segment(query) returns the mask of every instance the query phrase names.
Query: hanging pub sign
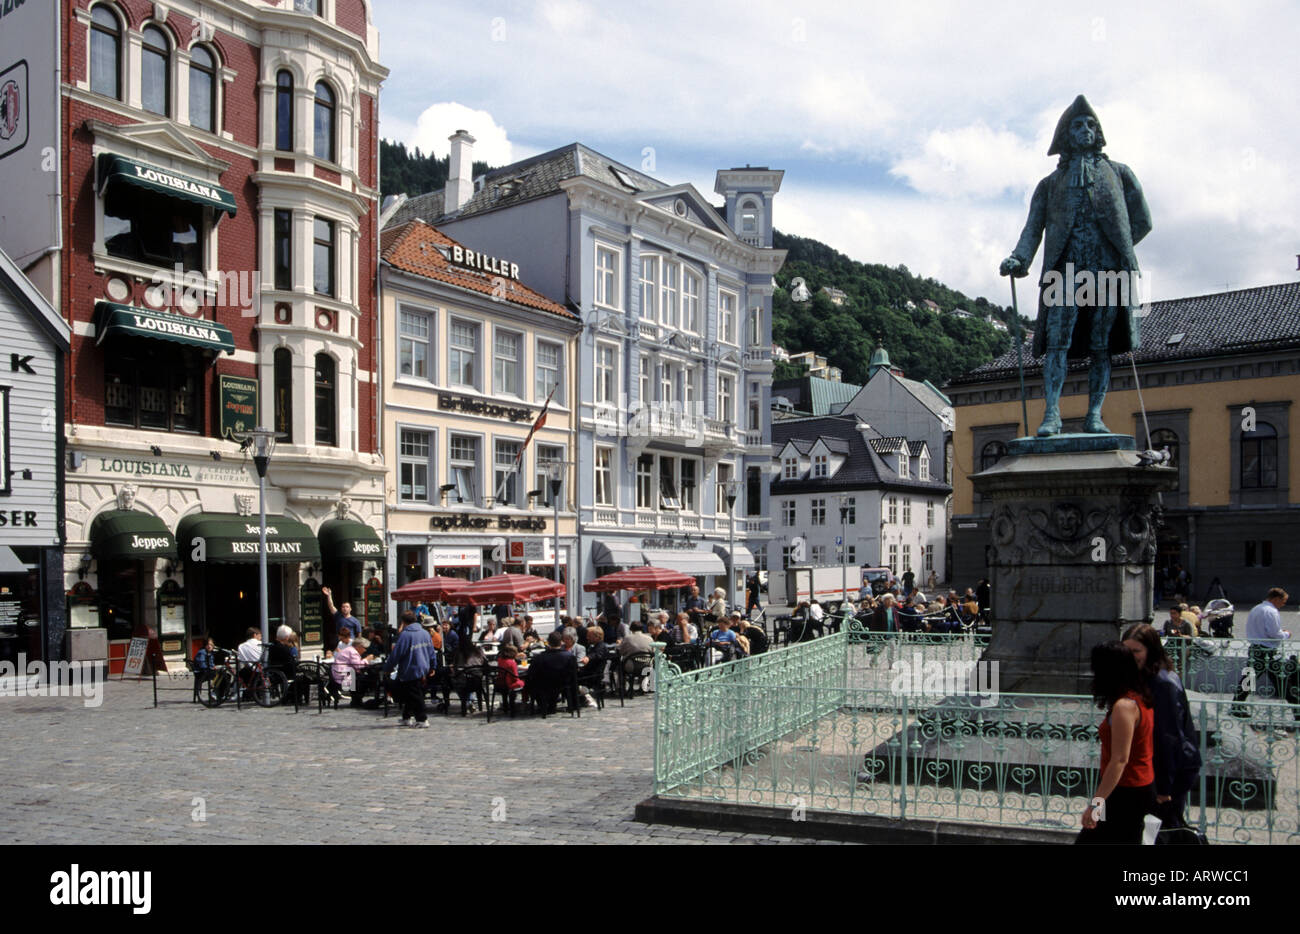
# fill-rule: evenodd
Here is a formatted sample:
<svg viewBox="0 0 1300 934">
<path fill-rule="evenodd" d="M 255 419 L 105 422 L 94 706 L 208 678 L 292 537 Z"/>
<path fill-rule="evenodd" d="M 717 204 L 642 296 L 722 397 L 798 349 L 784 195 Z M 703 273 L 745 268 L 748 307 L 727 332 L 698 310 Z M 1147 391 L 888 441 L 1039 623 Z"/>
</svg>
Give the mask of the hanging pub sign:
<svg viewBox="0 0 1300 934">
<path fill-rule="evenodd" d="M 255 428 L 257 419 L 258 384 L 256 379 L 226 374 L 221 374 L 218 378 L 219 436 L 230 440 L 238 440 L 235 435 Z"/>
<path fill-rule="evenodd" d="M 366 583 L 364 592 L 365 598 L 365 618 L 368 625 L 375 626 L 384 623 L 386 614 L 386 598 L 382 584 L 378 577 L 373 577 Z"/>
<path fill-rule="evenodd" d="M 315 579 L 309 577 L 302 585 L 300 591 L 300 608 L 301 638 L 304 645 L 321 643 L 323 636 L 323 616 L 321 586 Z"/>
</svg>

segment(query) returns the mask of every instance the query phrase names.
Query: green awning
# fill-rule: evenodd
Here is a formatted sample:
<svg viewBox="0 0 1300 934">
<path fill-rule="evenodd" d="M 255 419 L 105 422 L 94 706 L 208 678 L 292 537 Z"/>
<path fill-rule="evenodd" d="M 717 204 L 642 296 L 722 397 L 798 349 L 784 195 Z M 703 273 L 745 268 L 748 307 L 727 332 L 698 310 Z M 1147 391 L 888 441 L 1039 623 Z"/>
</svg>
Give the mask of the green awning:
<svg viewBox="0 0 1300 934">
<path fill-rule="evenodd" d="M 318 534 L 321 551 L 326 559 L 360 560 L 371 559 L 381 559 L 384 554 L 384 546 L 378 534 L 369 526 L 359 521 L 342 519 L 332 519 L 323 523 Z"/>
<path fill-rule="evenodd" d="M 204 563 L 257 563 L 260 557 L 259 538 L 259 517 L 217 513 L 200 513 L 184 517 L 179 523 L 176 535 L 180 558 L 194 565 Z M 316 536 L 305 523 L 282 516 L 267 516 L 267 561 L 274 563 L 294 563 L 319 560 L 321 555 Z"/>
<path fill-rule="evenodd" d="M 194 318 L 178 312 L 157 311 L 100 300 L 95 306 L 96 344 L 102 343 L 106 337 L 113 335 L 168 340 L 214 352 L 235 353 L 234 336 L 229 329 L 217 322 L 202 318 Z"/>
<path fill-rule="evenodd" d="M 95 516 L 90 529 L 91 554 L 102 560 L 132 560 L 158 558 L 175 558 L 177 541 L 161 519 L 149 513 L 131 510 L 111 510 Z"/>
<path fill-rule="evenodd" d="M 99 191 L 102 195 L 111 185 L 126 184 L 203 206 L 235 216 L 237 209 L 234 195 L 228 190 L 211 183 L 119 155 L 105 153 L 99 156 Z"/>
</svg>

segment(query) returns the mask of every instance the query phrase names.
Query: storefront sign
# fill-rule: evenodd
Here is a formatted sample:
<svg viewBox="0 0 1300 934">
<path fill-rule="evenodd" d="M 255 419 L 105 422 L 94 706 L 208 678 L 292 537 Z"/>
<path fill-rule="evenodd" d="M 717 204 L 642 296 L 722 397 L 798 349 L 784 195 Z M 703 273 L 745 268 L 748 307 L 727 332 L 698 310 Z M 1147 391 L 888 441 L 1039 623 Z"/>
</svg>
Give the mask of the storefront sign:
<svg viewBox="0 0 1300 934">
<path fill-rule="evenodd" d="M 534 413 L 528 408 L 503 405 L 470 397 L 447 393 L 440 393 L 438 397 L 439 408 L 446 411 L 456 411 L 517 422 L 525 422 L 532 419 Z"/>
<path fill-rule="evenodd" d="M 151 460 L 143 460 L 127 458 L 102 458 L 98 458 L 100 470 L 106 473 L 123 474 L 138 476 L 152 476 L 186 478 L 192 478 L 189 465 Z"/>
<path fill-rule="evenodd" d="M 66 595 L 69 624 L 71 628 L 78 629 L 98 628 L 99 624 L 97 594 L 91 586 L 84 581 L 79 581 Z"/>
<path fill-rule="evenodd" d="M 431 548 L 429 552 L 429 564 L 431 568 L 444 567 L 479 567 L 482 562 L 482 553 L 481 548 L 444 548 Z"/>
<path fill-rule="evenodd" d="M 138 679 L 142 676 L 144 664 L 148 649 L 149 639 L 145 637 L 133 637 L 130 642 L 125 662 L 122 678 L 133 676 Z"/>
<path fill-rule="evenodd" d="M 511 539 L 508 543 L 507 559 L 509 563 L 516 564 L 531 561 L 540 561 L 545 559 L 545 540 L 541 538 L 527 538 L 525 539 Z"/>
<path fill-rule="evenodd" d="M 519 278 L 519 268 L 517 264 L 468 249 L 454 243 L 450 248 L 449 261 L 456 265 L 516 280 Z"/>
<path fill-rule="evenodd" d="M 308 578 L 302 585 L 300 592 L 300 614 L 301 636 L 303 644 L 319 644 L 322 639 L 323 625 L 321 585 L 313 578 Z"/>
<path fill-rule="evenodd" d="M 641 547 L 644 549 L 669 549 L 693 551 L 698 550 L 698 543 L 670 538 L 646 538 L 641 541 Z"/>
<path fill-rule="evenodd" d="M 163 652 L 175 652 L 183 650 L 183 640 L 185 633 L 185 595 L 175 580 L 168 579 L 157 591 L 157 603 L 159 619 L 159 632 L 162 639 Z"/>
<path fill-rule="evenodd" d="M 249 430 L 255 427 L 257 419 L 258 383 L 256 379 L 226 374 L 218 376 L 219 424 L 219 435 L 230 440 L 237 440 L 235 435 Z"/>
<path fill-rule="evenodd" d="M 444 531 L 456 529 L 481 530 L 492 528 L 503 530 L 536 531 L 546 531 L 546 520 L 542 518 L 474 515 L 468 513 L 452 515 L 435 515 L 430 517 L 430 529 Z"/>
</svg>

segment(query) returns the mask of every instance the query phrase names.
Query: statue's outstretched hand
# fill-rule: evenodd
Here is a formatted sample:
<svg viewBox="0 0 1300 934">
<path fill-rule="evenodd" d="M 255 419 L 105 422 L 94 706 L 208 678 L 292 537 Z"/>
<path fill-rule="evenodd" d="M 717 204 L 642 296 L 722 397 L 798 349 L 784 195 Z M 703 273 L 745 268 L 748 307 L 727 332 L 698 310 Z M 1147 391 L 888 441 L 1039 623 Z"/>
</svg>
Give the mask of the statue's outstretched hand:
<svg viewBox="0 0 1300 934">
<path fill-rule="evenodd" d="M 1010 255 L 1000 264 L 1000 275 L 1007 276 L 1024 277 L 1027 273 L 1024 263 L 1015 255 Z"/>
</svg>

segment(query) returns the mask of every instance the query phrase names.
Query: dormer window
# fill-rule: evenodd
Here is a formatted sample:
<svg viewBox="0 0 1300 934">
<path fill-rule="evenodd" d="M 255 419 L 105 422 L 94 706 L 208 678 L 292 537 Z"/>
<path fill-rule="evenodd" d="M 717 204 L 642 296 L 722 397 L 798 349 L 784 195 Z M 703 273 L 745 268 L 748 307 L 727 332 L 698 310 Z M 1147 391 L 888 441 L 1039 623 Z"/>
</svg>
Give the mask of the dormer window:
<svg viewBox="0 0 1300 934">
<path fill-rule="evenodd" d="M 898 458 L 898 474 L 901 479 L 906 479 L 910 478 L 910 459 L 906 451 L 900 451 Z"/>
<path fill-rule="evenodd" d="M 920 455 L 918 469 L 918 479 L 922 481 L 927 481 L 931 478 L 929 472 L 930 460 L 928 454 L 924 452 Z"/>
<path fill-rule="evenodd" d="M 812 469 L 814 478 L 825 478 L 829 475 L 828 466 L 828 456 L 825 454 L 817 454 L 813 456 Z"/>
<path fill-rule="evenodd" d="M 799 461 L 797 457 L 788 457 L 783 459 L 783 472 L 782 476 L 784 480 L 794 480 L 799 478 Z"/>
</svg>

